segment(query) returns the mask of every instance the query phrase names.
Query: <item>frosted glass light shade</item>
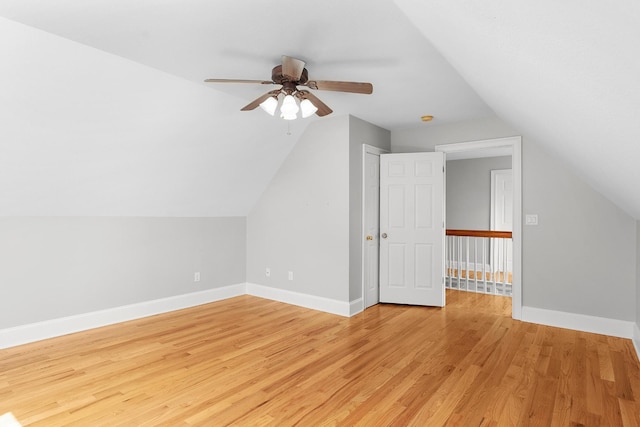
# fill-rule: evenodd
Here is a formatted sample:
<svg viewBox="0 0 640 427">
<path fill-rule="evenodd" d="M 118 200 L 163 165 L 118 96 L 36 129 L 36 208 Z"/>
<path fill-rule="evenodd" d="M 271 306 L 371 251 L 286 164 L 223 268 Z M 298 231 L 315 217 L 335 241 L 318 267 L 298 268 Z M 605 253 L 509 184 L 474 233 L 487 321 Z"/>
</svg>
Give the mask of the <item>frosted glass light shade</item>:
<svg viewBox="0 0 640 427">
<path fill-rule="evenodd" d="M 274 115 L 278 104 L 277 98 L 275 97 L 270 97 L 258 105 L 267 113 L 272 116 Z"/>
<path fill-rule="evenodd" d="M 318 108 L 308 99 L 305 99 L 301 101 L 300 106 L 302 118 L 306 118 L 312 115 L 317 112 Z"/>
<path fill-rule="evenodd" d="M 299 110 L 299 108 L 296 102 L 294 97 L 291 95 L 286 95 L 283 101 L 281 108 L 281 113 L 283 117 L 287 120 L 291 120 L 290 118 L 286 118 L 285 116 L 289 117 L 292 116 L 296 116 Z"/>
</svg>

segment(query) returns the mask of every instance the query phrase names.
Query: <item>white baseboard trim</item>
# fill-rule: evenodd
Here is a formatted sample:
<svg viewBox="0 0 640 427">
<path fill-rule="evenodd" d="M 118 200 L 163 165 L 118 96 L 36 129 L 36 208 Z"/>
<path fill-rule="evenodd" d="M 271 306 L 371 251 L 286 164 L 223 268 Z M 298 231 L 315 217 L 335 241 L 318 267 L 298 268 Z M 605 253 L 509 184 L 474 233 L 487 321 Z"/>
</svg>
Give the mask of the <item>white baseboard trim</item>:
<svg viewBox="0 0 640 427">
<path fill-rule="evenodd" d="M 350 303 L 291 291 L 250 283 L 246 283 L 246 294 L 263 298 L 303 307 L 321 311 L 342 316 L 349 317 L 351 310 Z"/>
<path fill-rule="evenodd" d="M 0 330 L 0 349 L 6 348 L 86 330 L 145 317 L 204 304 L 246 294 L 246 285 L 242 283 L 223 287 L 133 304 L 93 312 L 28 324 L 6 329 Z"/>
<path fill-rule="evenodd" d="M 635 322 L 571 313 L 537 308 L 534 307 L 522 306 L 522 321 L 540 324 L 574 330 L 624 338 L 633 339 Z"/>
<path fill-rule="evenodd" d="M 635 325 L 634 323 L 634 335 L 632 339 L 636 352 L 638 358 L 640 361 L 640 328 L 637 322 Z"/>
<path fill-rule="evenodd" d="M 364 311 L 364 302 L 363 298 L 358 298 L 358 299 L 351 301 L 350 304 L 349 312 L 349 316 L 353 316 L 363 311 Z"/>
<path fill-rule="evenodd" d="M 191 307 L 247 294 L 342 316 L 349 317 L 363 311 L 363 299 L 359 298 L 350 302 L 346 302 L 250 283 L 242 283 L 233 285 L 186 294 L 82 314 L 39 322 L 0 330 L 0 349 L 6 348 L 113 324 Z M 637 323 L 632 322 L 523 306 L 522 311 L 522 321 L 631 339 L 640 360 L 640 329 Z"/>
</svg>

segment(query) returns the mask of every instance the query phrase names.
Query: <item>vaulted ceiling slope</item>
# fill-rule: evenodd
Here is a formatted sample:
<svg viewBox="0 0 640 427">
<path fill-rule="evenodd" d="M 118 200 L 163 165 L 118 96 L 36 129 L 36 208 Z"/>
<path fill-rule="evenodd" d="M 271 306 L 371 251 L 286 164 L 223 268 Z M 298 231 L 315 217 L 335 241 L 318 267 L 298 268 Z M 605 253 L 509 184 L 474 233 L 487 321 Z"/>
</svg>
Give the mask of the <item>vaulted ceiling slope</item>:
<svg viewBox="0 0 640 427">
<path fill-rule="evenodd" d="M 0 131 L 0 215 L 102 215 L 199 216 L 247 215 L 310 119 L 289 124 L 258 111 L 240 112 L 241 107 L 266 91 L 262 85 L 205 85 L 202 80 L 209 77 L 267 79 L 283 53 L 305 60 L 312 78 L 373 82 L 375 91 L 371 96 L 326 92 L 315 93 L 339 114 L 351 114 L 391 130 L 417 126 L 422 114 L 435 114 L 434 126 L 496 115 L 570 164 L 587 182 L 635 217 L 640 219 L 640 170 L 637 166 L 640 126 L 640 58 L 636 41 L 640 40 L 640 4 L 631 0 L 609 3 L 579 0 L 526 2 L 454 0 L 353 0 L 349 1 L 249 0 L 240 2 L 127 0 L 57 0 L 0 0 L 0 39 L 0 94 L 0 113 L 4 119 Z"/>
<path fill-rule="evenodd" d="M 49 3 L 38 0 L 0 0 L 0 35 L 0 85 L 3 122 L 0 141 L 0 215 L 89 215 L 198 216 L 247 215 L 309 121 L 317 118 L 298 120 L 289 124 L 260 111 L 240 112 L 240 108 L 272 87 L 259 85 L 206 85 L 203 80 L 210 77 L 225 78 L 267 79 L 283 53 L 306 61 L 311 77 L 318 79 L 373 82 L 372 96 L 323 91 L 315 93 L 339 115 L 352 114 L 389 130 L 419 124 L 419 116 L 433 113 L 442 124 L 491 116 L 493 112 L 417 30 L 391 0 L 372 2 L 365 0 L 342 1 L 254 0 L 237 2 L 128 0 L 61 0 Z"/>
<path fill-rule="evenodd" d="M 634 0 L 607 2 L 571 0 L 564 1 L 546 0 L 531 2 L 517 2 L 506 0 L 483 2 L 468 0 L 394 0 L 399 7 L 494 111 L 504 120 L 566 161 L 591 185 L 636 218 L 640 218 L 640 89 L 640 3 Z"/>
<path fill-rule="evenodd" d="M 7 20 L 0 18 L 0 55 L 3 59 L 0 75 L 0 215 L 21 216 L 245 216 L 295 141 L 282 135 L 284 130 L 262 116 L 253 117 L 252 126 L 230 106 L 237 101 L 234 97 L 110 54 Z"/>
</svg>

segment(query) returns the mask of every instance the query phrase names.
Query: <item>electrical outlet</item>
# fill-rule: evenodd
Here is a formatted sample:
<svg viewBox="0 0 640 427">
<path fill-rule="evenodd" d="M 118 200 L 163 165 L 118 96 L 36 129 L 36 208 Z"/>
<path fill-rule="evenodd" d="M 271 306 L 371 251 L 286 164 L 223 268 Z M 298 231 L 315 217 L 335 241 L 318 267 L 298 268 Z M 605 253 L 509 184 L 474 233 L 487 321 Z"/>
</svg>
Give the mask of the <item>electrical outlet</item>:
<svg viewBox="0 0 640 427">
<path fill-rule="evenodd" d="M 195 272 L 194 275 L 194 282 L 200 282 L 201 279 L 200 272 Z"/>
<path fill-rule="evenodd" d="M 525 216 L 525 224 L 528 225 L 538 225 L 538 215 L 536 214 L 528 214 L 526 215 Z"/>
<path fill-rule="evenodd" d="M 266 277 L 270 277 L 270 268 L 267 267 L 265 271 L 265 275 Z"/>
<path fill-rule="evenodd" d="M 293 273 L 294 272 L 290 271 L 288 273 L 288 280 L 292 281 L 293 279 Z"/>
</svg>

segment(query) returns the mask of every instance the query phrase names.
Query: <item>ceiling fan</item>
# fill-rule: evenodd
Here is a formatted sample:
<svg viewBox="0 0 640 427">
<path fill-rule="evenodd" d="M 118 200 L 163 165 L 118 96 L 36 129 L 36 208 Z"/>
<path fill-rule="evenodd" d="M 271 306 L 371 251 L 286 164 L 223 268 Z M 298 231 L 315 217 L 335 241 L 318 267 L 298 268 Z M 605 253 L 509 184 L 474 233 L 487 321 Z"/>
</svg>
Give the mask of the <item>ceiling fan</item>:
<svg viewBox="0 0 640 427">
<path fill-rule="evenodd" d="M 281 88 L 267 92 L 242 108 L 241 111 L 250 111 L 259 106 L 270 115 L 274 115 L 279 104 L 280 106 L 281 117 L 286 120 L 292 120 L 297 118 L 297 114 L 300 110 L 303 118 L 309 117 L 314 113 L 320 117 L 328 115 L 334 111 L 308 90 L 301 89 L 297 86 L 303 86 L 315 90 L 322 90 L 366 94 L 371 94 L 373 90 L 372 83 L 319 80 L 309 80 L 304 61 L 291 57 L 283 55 L 281 64 L 273 67 L 271 81 L 232 79 L 206 79 L 205 82 L 214 83 L 252 83 L 268 85 L 282 85 Z"/>
</svg>

